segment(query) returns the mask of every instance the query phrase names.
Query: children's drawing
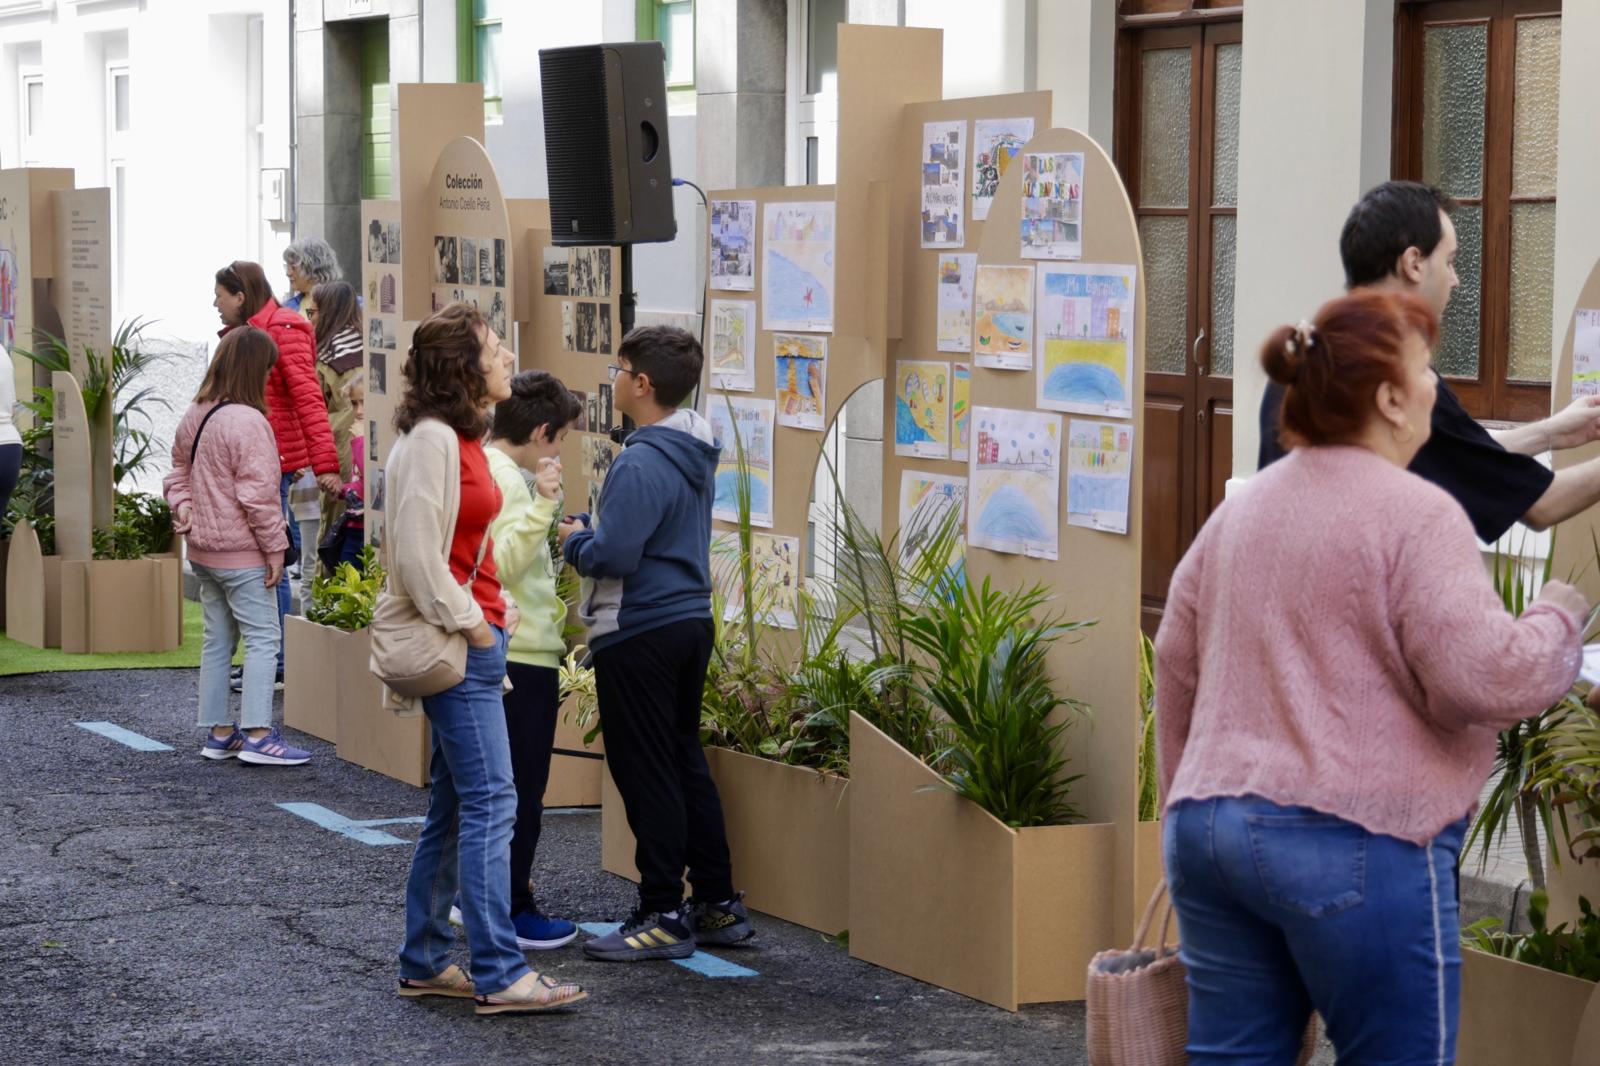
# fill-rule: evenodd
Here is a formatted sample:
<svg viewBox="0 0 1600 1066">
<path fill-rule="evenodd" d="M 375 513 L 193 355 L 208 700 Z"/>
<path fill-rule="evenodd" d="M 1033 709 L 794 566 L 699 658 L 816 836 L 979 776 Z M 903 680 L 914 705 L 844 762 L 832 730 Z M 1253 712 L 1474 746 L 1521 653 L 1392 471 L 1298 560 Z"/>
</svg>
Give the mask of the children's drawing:
<svg viewBox="0 0 1600 1066">
<path fill-rule="evenodd" d="M 827 342 L 826 337 L 780 333 L 774 335 L 776 359 L 777 421 L 779 425 L 818 431 L 825 428 L 825 397 Z"/>
<path fill-rule="evenodd" d="M 1069 424 L 1068 451 L 1068 523 L 1072 525 L 1121 534 L 1127 533 L 1133 451 L 1134 427 L 1127 424 L 1073 420 Z"/>
<path fill-rule="evenodd" d="M 765 203 L 763 218 L 763 328 L 770 331 L 832 332 L 834 311 L 834 203 L 828 202 Z"/>
<path fill-rule="evenodd" d="M 620 449 L 605 436 L 585 435 L 582 439 L 582 449 L 583 469 L 588 481 L 588 512 L 592 519 L 599 514 L 601 497 L 604 481 Z"/>
<path fill-rule="evenodd" d="M 899 504 L 900 553 L 903 566 L 909 566 L 934 538 L 947 533 L 947 523 L 954 523 L 951 550 L 945 571 L 947 576 L 959 580 L 964 572 L 964 537 L 967 478 L 905 469 L 901 474 Z"/>
<path fill-rule="evenodd" d="M 977 407 L 973 412 L 974 442 L 969 461 L 968 544 L 997 551 L 1053 560 L 1058 559 L 1061 416 L 1030 411 Z"/>
<path fill-rule="evenodd" d="M 968 457 L 971 432 L 971 411 L 970 400 L 971 366 L 960 362 L 952 364 L 952 414 L 951 459 L 965 461 Z"/>
<path fill-rule="evenodd" d="M 752 525 L 770 529 L 773 525 L 772 475 L 775 404 L 773 400 L 716 395 L 708 398 L 706 414 L 721 449 L 715 477 L 714 519 L 730 522 L 739 522 L 739 489 L 741 481 L 741 446 L 744 467 L 748 472 L 750 519 Z"/>
<path fill-rule="evenodd" d="M 972 347 L 974 290 L 978 256 L 973 253 L 947 253 L 939 255 L 938 264 L 937 308 L 937 350 L 943 352 L 970 352 Z"/>
<path fill-rule="evenodd" d="M 978 119 L 974 121 L 973 152 L 974 164 L 972 182 L 972 218 L 977 221 L 986 219 L 993 199 L 997 194 L 1000 179 L 1034 133 L 1034 120 L 1030 117 L 1011 119 Z"/>
<path fill-rule="evenodd" d="M 1130 418 L 1133 413 L 1133 352 L 1137 267 L 1130 265 L 1049 264 L 1039 267 L 1036 325 L 1040 336 L 1040 363 L 1037 379 L 1036 405 L 1042 409 Z"/>
<path fill-rule="evenodd" d="M 1082 252 L 1083 153 L 1024 153 L 1021 230 L 1021 257 L 1035 259 L 1080 259 Z"/>
<path fill-rule="evenodd" d="M 976 304 L 973 351 L 978 366 L 996 369 L 1027 370 L 1032 368 L 1033 297 L 1034 269 L 1033 265 L 1019 266 L 980 265 L 976 271 L 975 294 Z"/>
<path fill-rule="evenodd" d="M 1580 309 L 1576 311 L 1573 348 L 1573 397 L 1600 395 L 1600 310 Z"/>
<path fill-rule="evenodd" d="M 942 248 L 961 247 L 964 242 L 964 157 L 966 121 L 925 123 L 923 127 L 921 201 L 921 247 L 926 248 Z"/>
<path fill-rule="evenodd" d="M 759 533 L 751 535 L 751 572 L 755 593 L 749 604 L 757 624 L 789 629 L 797 629 L 798 597 L 802 575 L 799 567 L 800 545 L 798 538 Z M 724 599 L 723 617 L 725 621 L 737 620 L 746 608 L 744 589 L 744 571 L 739 536 L 736 532 L 719 532 L 713 536 L 711 548 L 712 582 Z"/>
<path fill-rule="evenodd" d="M 951 395 L 950 364 L 941 362 L 901 361 L 895 365 L 896 434 L 895 454 L 942 459 L 948 457 Z"/>
<path fill-rule="evenodd" d="M 710 369 L 713 388 L 749 392 L 755 390 L 756 380 L 755 353 L 755 301 L 715 299 L 711 301 Z"/>
<path fill-rule="evenodd" d="M 0 246 L 0 343 L 9 354 L 14 348 L 15 344 L 19 286 L 17 259 L 12 245 Z M 21 394 L 26 395 L 28 390 L 24 389 Z"/>
<path fill-rule="evenodd" d="M 711 200 L 710 238 L 711 288 L 715 290 L 754 291 L 756 202 L 752 200 Z"/>
</svg>

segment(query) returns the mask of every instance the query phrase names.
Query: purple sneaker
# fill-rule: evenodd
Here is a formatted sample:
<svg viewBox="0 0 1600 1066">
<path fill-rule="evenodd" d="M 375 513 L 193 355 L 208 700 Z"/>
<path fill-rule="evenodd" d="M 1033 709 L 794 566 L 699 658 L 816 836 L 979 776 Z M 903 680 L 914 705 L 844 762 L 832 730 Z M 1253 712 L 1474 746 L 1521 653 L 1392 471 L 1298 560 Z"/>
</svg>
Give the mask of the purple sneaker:
<svg viewBox="0 0 1600 1066">
<path fill-rule="evenodd" d="M 219 738 L 209 730 L 201 750 L 202 757 L 212 760 L 223 760 L 237 757 L 245 741 L 244 735 L 235 727 L 227 737 Z"/>
<path fill-rule="evenodd" d="M 274 728 L 270 732 L 258 739 L 251 739 L 246 735 L 237 756 L 241 762 L 262 765 L 297 766 L 308 762 L 312 756 L 308 751 L 291 746 L 284 741 L 278 729 Z"/>
</svg>

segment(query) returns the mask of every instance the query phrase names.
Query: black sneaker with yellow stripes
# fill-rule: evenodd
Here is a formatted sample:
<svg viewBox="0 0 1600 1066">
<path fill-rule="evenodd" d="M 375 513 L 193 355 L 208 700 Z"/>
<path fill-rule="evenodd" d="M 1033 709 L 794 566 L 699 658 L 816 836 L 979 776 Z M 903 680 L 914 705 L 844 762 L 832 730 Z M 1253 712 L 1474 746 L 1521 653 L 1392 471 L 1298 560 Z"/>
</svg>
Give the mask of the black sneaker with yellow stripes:
<svg viewBox="0 0 1600 1066">
<path fill-rule="evenodd" d="M 582 949 L 588 957 L 603 961 L 621 962 L 687 958 L 695 952 L 695 941 L 685 918 L 678 911 L 665 914 L 635 912 L 617 931 L 585 942 Z"/>
</svg>

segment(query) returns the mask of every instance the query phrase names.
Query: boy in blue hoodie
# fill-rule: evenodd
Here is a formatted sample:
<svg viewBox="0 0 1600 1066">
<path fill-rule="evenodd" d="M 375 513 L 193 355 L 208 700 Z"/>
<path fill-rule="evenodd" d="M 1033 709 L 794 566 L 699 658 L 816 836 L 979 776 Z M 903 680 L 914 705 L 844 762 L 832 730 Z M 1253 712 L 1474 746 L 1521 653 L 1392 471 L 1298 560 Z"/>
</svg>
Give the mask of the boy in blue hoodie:
<svg viewBox="0 0 1600 1066">
<path fill-rule="evenodd" d="M 586 942 L 585 954 L 606 961 L 685 958 L 700 945 L 729 945 L 755 936 L 741 894 L 734 892 L 722 807 L 699 741 L 700 708 L 713 639 L 709 553 L 715 470 L 720 450 L 707 420 L 680 406 L 700 380 L 704 353 L 691 333 L 671 327 L 640 327 L 626 336 L 610 369 L 614 406 L 638 425 L 606 476 L 596 516 L 581 514 L 563 521 L 558 530 L 565 558 L 586 581 L 578 614 L 588 629 L 607 759 L 636 841 L 636 864 L 641 875 L 639 907 L 617 932 Z M 681 889 L 686 866 L 695 897 L 684 902 Z"/>
</svg>

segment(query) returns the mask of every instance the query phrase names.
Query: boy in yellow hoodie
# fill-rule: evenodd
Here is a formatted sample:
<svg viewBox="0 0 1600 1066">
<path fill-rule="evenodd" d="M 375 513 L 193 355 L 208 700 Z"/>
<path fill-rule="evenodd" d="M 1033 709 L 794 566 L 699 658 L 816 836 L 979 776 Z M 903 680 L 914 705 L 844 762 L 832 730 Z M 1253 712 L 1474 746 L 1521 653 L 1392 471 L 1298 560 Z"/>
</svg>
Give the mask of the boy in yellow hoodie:
<svg viewBox="0 0 1600 1066">
<path fill-rule="evenodd" d="M 490 469 L 503 497 L 502 509 L 490 529 L 501 584 L 519 606 L 522 622 L 509 642 L 507 669 L 513 688 L 503 696 L 518 803 L 511 849 L 511 905 L 519 946 L 536 950 L 557 948 L 574 940 L 578 929 L 572 922 L 541 915 L 530 890 L 530 876 L 540 830 L 542 799 L 549 775 L 560 697 L 558 667 L 567 649 L 562 636 L 567 609 L 557 592 L 557 571 L 549 545 L 549 533 L 558 516 L 562 493 L 561 446 L 569 428 L 583 413 L 579 402 L 558 379 L 543 371 L 526 371 L 513 377 L 511 398 L 496 405 L 487 455 Z M 532 490 L 523 476 L 525 469 L 533 474 Z"/>
</svg>

